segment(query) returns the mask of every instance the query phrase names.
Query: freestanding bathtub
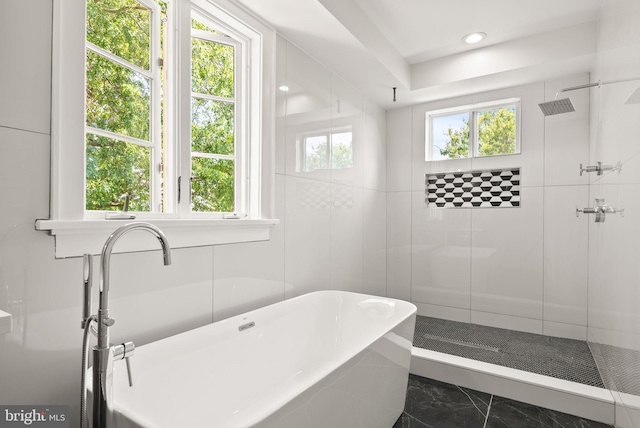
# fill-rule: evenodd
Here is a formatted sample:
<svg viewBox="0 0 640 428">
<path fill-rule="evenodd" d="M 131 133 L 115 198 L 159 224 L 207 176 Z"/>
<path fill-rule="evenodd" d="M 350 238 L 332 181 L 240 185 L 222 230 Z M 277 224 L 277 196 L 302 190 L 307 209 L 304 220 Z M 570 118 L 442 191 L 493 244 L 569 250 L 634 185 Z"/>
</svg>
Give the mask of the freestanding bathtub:
<svg viewBox="0 0 640 428">
<path fill-rule="evenodd" d="M 221 321 L 137 348 L 133 357 L 133 387 L 129 387 L 123 359 L 114 364 L 114 407 L 117 428 L 148 427 L 231 428 L 265 427 L 282 428 L 358 428 L 390 428 L 402 413 L 404 407 L 415 322 L 416 306 L 404 301 L 339 291 L 320 291 L 301 296 Z"/>
</svg>

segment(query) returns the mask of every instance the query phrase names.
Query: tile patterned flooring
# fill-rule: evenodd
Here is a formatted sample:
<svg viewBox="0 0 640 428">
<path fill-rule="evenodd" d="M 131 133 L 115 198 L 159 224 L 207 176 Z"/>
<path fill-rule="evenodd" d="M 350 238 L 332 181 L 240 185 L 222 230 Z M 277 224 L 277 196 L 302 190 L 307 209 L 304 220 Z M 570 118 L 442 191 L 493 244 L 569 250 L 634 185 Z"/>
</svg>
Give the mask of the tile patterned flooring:
<svg viewBox="0 0 640 428">
<path fill-rule="evenodd" d="M 539 374 L 601 388 L 605 387 L 594 358 L 587 342 L 472 324 L 427 317 L 417 316 L 414 338 L 414 346 L 422 348 Z"/>
<path fill-rule="evenodd" d="M 413 375 L 410 375 L 404 412 L 392 428 L 612 428 L 612 426 L 512 400 L 473 390 Z"/>
</svg>

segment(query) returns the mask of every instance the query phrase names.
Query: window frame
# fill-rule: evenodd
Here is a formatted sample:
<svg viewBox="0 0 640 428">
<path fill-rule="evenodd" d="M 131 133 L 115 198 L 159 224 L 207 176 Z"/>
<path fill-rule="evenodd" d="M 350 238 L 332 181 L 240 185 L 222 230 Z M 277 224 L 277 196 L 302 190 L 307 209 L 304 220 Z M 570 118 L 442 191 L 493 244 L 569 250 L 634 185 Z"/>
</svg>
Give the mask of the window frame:
<svg viewBox="0 0 640 428">
<path fill-rule="evenodd" d="M 307 174 L 313 174 L 319 172 L 330 170 L 335 171 L 350 169 L 354 168 L 352 156 L 352 164 L 350 167 L 340 168 L 335 168 L 333 164 L 333 150 L 334 136 L 340 134 L 351 133 L 351 148 L 353 151 L 353 128 L 350 124 L 345 126 L 329 129 L 325 129 L 314 131 L 308 131 L 299 134 L 297 138 L 299 147 L 298 154 L 299 157 L 298 162 L 300 172 Z M 306 170 L 307 166 L 307 147 L 306 142 L 308 138 L 313 138 L 315 137 L 325 137 L 327 141 L 327 147 L 326 160 L 327 168 L 320 168 L 308 171 Z"/>
<path fill-rule="evenodd" d="M 88 41 L 85 42 L 85 52 L 91 51 L 130 70 L 143 75 L 152 81 L 150 97 L 150 140 L 146 141 L 133 137 L 89 126 L 85 122 L 85 137 L 89 133 L 124 142 L 129 144 L 133 144 L 150 149 L 150 183 L 149 202 L 150 208 L 149 212 L 135 211 L 136 217 L 154 218 L 165 214 L 157 212 L 158 204 L 162 201 L 160 184 L 163 180 L 161 171 L 156 167 L 162 164 L 161 97 L 162 68 L 158 61 L 161 56 L 160 40 L 162 36 L 160 24 L 160 6 L 152 0 L 134 0 L 149 10 L 150 14 L 150 38 L 149 67 L 148 71 L 131 63 L 127 60 Z M 86 192 L 85 190 L 83 204 L 85 208 L 83 218 L 88 219 L 100 219 L 115 212 L 103 210 L 86 210 Z M 86 147 L 85 150 L 85 169 L 84 182 L 86 188 Z M 164 191 L 171 195 L 171 186 Z"/>
<path fill-rule="evenodd" d="M 190 54 L 191 8 L 198 9 L 218 18 L 231 28 L 246 35 L 247 47 L 245 69 L 251 89 L 248 95 L 251 103 L 246 106 L 248 120 L 244 128 L 247 133 L 246 168 L 245 174 L 249 188 L 246 199 L 249 206 L 244 219 L 204 218 L 200 216 L 185 216 L 182 207 L 174 213 L 163 215 L 140 213 L 137 219 L 156 224 L 165 231 L 173 247 L 187 247 L 269 239 L 269 229 L 279 221 L 274 216 L 275 164 L 274 160 L 275 108 L 275 56 L 276 33 L 274 29 L 249 14 L 230 0 L 174 0 L 178 22 L 190 31 L 188 37 L 177 37 L 170 41 L 169 49 L 179 57 Z M 56 257 L 73 257 L 87 253 L 98 254 L 105 240 L 117 227 L 124 225 L 123 221 L 88 218 L 85 214 L 85 149 L 84 145 L 85 125 L 85 74 L 84 70 L 85 50 L 85 0 L 53 0 L 52 115 L 51 154 L 51 191 L 49 219 L 36 219 L 36 229 L 48 232 L 55 237 Z M 167 88 L 175 98 L 176 111 L 190 105 L 191 91 L 178 92 L 179 87 Z M 157 242 L 143 243 L 139 245 L 122 245 L 122 251 L 154 250 Z M 179 124 L 171 131 L 180 142 L 189 131 Z M 190 160 L 174 152 L 175 159 L 182 171 L 191 171 L 184 166 Z M 178 87 L 191 78 L 178 68 Z M 177 184 L 177 176 L 167 177 L 173 185 Z M 185 52 L 185 39 L 188 46 Z"/>
<path fill-rule="evenodd" d="M 427 111 L 425 114 L 425 162 L 436 162 L 466 159 L 487 158 L 518 155 L 522 154 L 521 141 L 521 97 L 509 98 L 441 109 Z M 483 111 L 503 108 L 515 106 L 516 126 L 516 149 L 514 153 L 507 153 L 485 156 L 480 156 L 478 151 L 479 147 L 478 140 L 478 113 Z M 433 159 L 433 152 L 434 144 L 432 132 L 434 118 L 450 116 L 469 113 L 469 155 L 464 158 L 455 158 Z"/>
<path fill-rule="evenodd" d="M 231 36 L 208 34 L 204 31 L 191 29 L 189 39 L 195 38 L 216 43 L 225 44 L 234 47 L 234 152 L 233 156 L 216 154 L 212 155 L 202 154 L 201 158 L 234 159 L 234 213 L 251 216 L 249 212 L 251 205 L 249 198 L 252 184 L 248 178 L 251 174 L 247 171 L 250 167 L 248 152 L 252 149 L 248 139 L 250 133 L 247 124 L 249 118 L 246 106 L 251 102 L 248 96 L 251 86 L 244 71 L 244 65 L 249 62 L 246 53 L 250 45 L 250 40 L 220 20 L 198 7 L 191 6 L 190 11 L 190 19 L 196 17 L 199 21 L 231 34 Z M 180 154 L 185 157 L 188 152 L 190 165 L 188 171 L 192 172 L 191 161 L 194 157 L 191 148 L 191 115 L 183 115 L 178 121 L 182 129 L 189 130 L 180 136 Z M 193 211 L 190 207 L 192 192 L 191 183 L 192 176 L 188 182 L 188 203 L 180 203 L 179 207 L 182 217 L 201 218 L 223 218 L 225 213 L 219 212 L 201 212 Z M 191 98 L 203 98 L 213 100 L 223 100 L 218 97 L 195 93 L 191 87 L 191 73 L 186 68 L 186 63 L 182 63 L 185 67 L 181 76 L 189 76 L 180 81 L 181 89 L 190 93 Z M 185 161 L 183 168 L 187 166 Z"/>
</svg>

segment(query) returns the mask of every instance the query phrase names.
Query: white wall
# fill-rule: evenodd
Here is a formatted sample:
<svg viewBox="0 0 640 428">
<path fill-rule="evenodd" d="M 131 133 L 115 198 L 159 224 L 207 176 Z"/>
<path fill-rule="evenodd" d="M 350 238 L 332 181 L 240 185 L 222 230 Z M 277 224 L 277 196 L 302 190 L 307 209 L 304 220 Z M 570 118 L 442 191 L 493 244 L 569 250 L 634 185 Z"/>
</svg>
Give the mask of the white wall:
<svg viewBox="0 0 640 428">
<path fill-rule="evenodd" d="M 287 86 L 291 90 L 279 93 L 278 108 L 278 130 L 284 137 L 277 140 L 276 175 L 284 184 L 285 212 L 285 259 L 286 297 L 296 296 L 316 289 L 329 288 L 386 295 L 386 238 L 385 234 L 386 208 L 385 112 L 364 99 L 362 94 L 291 44 L 280 38 L 278 50 L 281 56 L 278 62 L 285 73 L 278 73 L 277 86 Z M 351 128 L 353 135 L 353 167 L 346 169 L 325 169 L 305 172 L 301 163 L 303 136 Z"/>
<path fill-rule="evenodd" d="M 589 261 L 588 336 L 590 341 L 635 350 L 640 350 L 640 255 L 640 104 L 626 105 L 626 100 L 640 85 L 640 79 L 628 82 L 607 85 L 591 90 L 591 130 L 590 163 L 601 161 L 606 164 L 622 163 L 622 171 L 590 177 L 590 199 L 605 198 L 607 204 L 617 208 L 624 207 L 624 216 L 608 215 L 605 223 L 589 223 Z M 596 66 L 591 78 L 592 82 L 634 78 L 640 77 L 640 29 L 637 24 L 640 19 L 640 3 L 634 0 L 605 1 L 598 24 L 598 48 Z M 640 427 L 640 399 L 636 396 L 614 393 L 618 405 L 616 409 L 616 426 L 623 428 Z M 625 364 L 630 370 L 640 364 L 639 355 L 626 352 Z M 617 364 L 606 359 L 609 354 L 604 354 L 604 374 Z M 616 382 L 628 380 L 608 376 Z M 613 384 L 612 389 L 616 390 L 619 386 Z"/>
<path fill-rule="evenodd" d="M 640 104 L 626 105 L 625 101 L 640 84 L 640 80 L 608 85 L 591 90 L 592 101 L 591 142 L 590 162 L 601 161 L 608 164 L 623 163 L 621 173 L 609 172 L 600 177 L 591 175 L 590 198 L 603 197 L 610 206 L 625 208 L 624 217 L 617 215 L 608 216 L 606 222 L 601 224 L 590 224 L 589 303 L 589 333 L 593 341 L 640 350 L 640 313 L 638 309 L 640 301 L 640 271 L 637 266 L 640 259 L 640 153 Z M 640 76 L 640 30 L 637 25 L 640 14 L 640 4 L 636 1 L 605 2 L 599 25 L 597 65 L 591 81 L 609 81 Z"/>
<path fill-rule="evenodd" d="M 273 228 L 270 241 L 253 243 L 173 250 L 172 265 L 164 268 L 159 251 L 112 256 L 111 315 L 116 319 L 112 340 L 131 340 L 140 345 L 273 302 L 317 290 L 334 288 L 381 294 L 386 294 L 386 205 L 385 112 L 365 100 L 363 95 L 284 40 L 278 39 L 278 79 L 297 89 L 278 98 L 275 210 L 282 223 Z M 71 405 L 73 427 L 78 426 L 80 388 L 82 265 L 81 259 L 54 259 L 54 238 L 34 230 L 34 220 L 49 217 L 50 115 L 52 0 L 7 0 L 0 3 L 0 138 L 0 279 L 0 310 L 13 314 L 13 332 L 0 335 L 0 403 L 4 405 Z M 356 140 L 354 169 L 312 177 L 296 172 L 293 162 L 296 133 L 321 127 L 341 127 L 352 124 Z M 340 98 L 340 112 L 335 108 Z"/>
<path fill-rule="evenodd" d="M 588 162 L 589 132 L 589 99 L 587 94 L 571 95 L 578 111 L 573 114 L 545 119 L 537 104 L 553 98 L 559 89 L 589 82 L 587 74 L 534 84 L 427 103 L 387 112 L 388 154 L 387 186 L 388 190 L 388 287 L 390 295 L 410 299 L 419 307 L 419 314 L 550 335 L 586 339 L 587 271 L 587 217 L 575 217 L 575 207 L 587 204 L 588 177 L 579 177 L 578 164 Z M 425 115 L 427 111 L 513 97 L 521 97 L 522 154 L 518 155 L 425 162 Z M 428 208 L 425 203 L 425 173 L 462 170 L 511 168 L 521 167 L 521 208 Z"/>
</svg>

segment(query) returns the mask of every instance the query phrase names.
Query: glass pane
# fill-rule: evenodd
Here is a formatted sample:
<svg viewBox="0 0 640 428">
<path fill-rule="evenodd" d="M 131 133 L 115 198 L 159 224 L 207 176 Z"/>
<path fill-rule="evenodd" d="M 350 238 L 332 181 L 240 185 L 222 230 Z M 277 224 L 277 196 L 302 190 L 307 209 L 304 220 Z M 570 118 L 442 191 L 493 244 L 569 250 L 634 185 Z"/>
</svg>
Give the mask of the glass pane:
<svg viewBox="0 0 640 428">
<path fill-rule="evenodd" d="M 212 28 L 208 26 L 202 22 L 192 18 L 191 23 L 192 21 L 192 28 L 213 33 L 214 34 L 220 34 L 219 32 Z"/>
<path fill-rule="evenodd" d="M 86 210 L 122 210 L 125 202 L 123 195 L 129 194 L 130 198 L 129 211 L 150 211 L 150 164 L 151 148 L 123 142 L 87 133 L 86 140 Z"/>
<path fill-rule="evenodd" d="M 225 159 L 214 159 L 192 156 L 192 210 L 198 212 L 234 212 L 234 161 Z"/>
<path fill-rule="evenodd" d="M 192 151 L 213 154 L 234 155 L 234 103 L 201 99 L 197 98 L 192 98 Z"/>
<path fill-rule="evenodd" d="M 229 98 L 234 98 L 234 47 L 218 43 L 192 38 L 192 91 L 198 93 Z"/>
<path fill-rule="evenodd" d="M 307 137 L 304 140 L 304 172 L 309 172 L 329 168 L 328 161 L 328 139 L 326 135 Z"/>
<path fill-rule="evenodd" d="M 150 61 L 150 44 L 151 14 L 150 10 L 134 0 L 87 0 L 87 30 L 86 37 L 88 41 L 144 69 L 149 69 Z"/>
<path fill-rule="evenodd" d="M 437 160 L 463 158 L 469 157 L 469 113 L 463 113 L 454 115 L 435 117 L 431 119 L 431 135 L 432 147 L 431 160 Z"/>
<path fill-rule="evenodd" d="M 151 116 L 150 107 L 150 80 L 139 74 L 117 64 L 102 56 L 87 50 L 86 115 L 86 125 L 149 141 Z"/>
<path fill-rule="evenodd" d="M 516 153 L 516 106 L 512 106 L 502 108 L 482 111 L 478 111 L 478 156 L 487 156 L 509 154 Z"/>
<path fill-rule="evenodd" d="M 332 134 L 331 155 L 331 169 L 344 169 L 353 167 L 353 157 L 352 136 L 352 132 L 344 132 L 342 133 L 338 133 Z"/>
</svg>

